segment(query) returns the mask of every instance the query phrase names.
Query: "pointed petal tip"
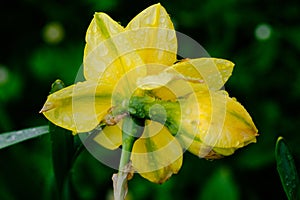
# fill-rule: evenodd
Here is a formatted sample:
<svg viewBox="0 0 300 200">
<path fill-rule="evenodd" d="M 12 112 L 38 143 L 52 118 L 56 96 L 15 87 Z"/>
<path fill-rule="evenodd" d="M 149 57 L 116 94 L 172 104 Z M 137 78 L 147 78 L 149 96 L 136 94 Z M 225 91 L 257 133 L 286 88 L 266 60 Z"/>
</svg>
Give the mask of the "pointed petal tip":
<svg viewBox="0 0 300 200">
<path fill-rule="evenodd" d="M 45 103 L 41 110 L 38 112 L 41 113 L 46 112 L 54 108 L 55 108 L 54 104 L 47 102 L 49 103 Z"/>
</svg>

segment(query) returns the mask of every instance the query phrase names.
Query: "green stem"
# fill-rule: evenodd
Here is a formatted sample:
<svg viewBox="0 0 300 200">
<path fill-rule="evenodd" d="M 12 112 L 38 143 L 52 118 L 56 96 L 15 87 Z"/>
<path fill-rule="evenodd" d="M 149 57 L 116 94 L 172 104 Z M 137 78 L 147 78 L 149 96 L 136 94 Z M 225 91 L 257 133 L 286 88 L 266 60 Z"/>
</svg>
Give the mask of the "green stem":
<svg viewBox="0 0 300 200">
<path fill-rule="evenodd" d="M 131 117 L 127 117 L 123 119 L 122 136 L 122 149 L 118 173 L 115 180 L 114 181 L 114 196 L 115 200 L 124 200 L 126 196 L 127 192 L 127 187 L 128 175 L 129 177 L 131 172 L 132 173 L 130 161 L 130 158 L 133 145 L 134 142 L 137 137 L 142 134 L 143 130 L 143 125 L 137 121 L 133 120 Z M 113 178 L 114 180 L 114 175 Z"/>
<path fill-rule="evenodd" d="M 119 166 L 119 171 L 124 171 L 124 169 L 127 163 L 130 161 L 130 157 L 133 144 L 134 140 L 134 137 L 131 136 L 123 133 L 122 147 L 122 151 Z"/>
</svg>

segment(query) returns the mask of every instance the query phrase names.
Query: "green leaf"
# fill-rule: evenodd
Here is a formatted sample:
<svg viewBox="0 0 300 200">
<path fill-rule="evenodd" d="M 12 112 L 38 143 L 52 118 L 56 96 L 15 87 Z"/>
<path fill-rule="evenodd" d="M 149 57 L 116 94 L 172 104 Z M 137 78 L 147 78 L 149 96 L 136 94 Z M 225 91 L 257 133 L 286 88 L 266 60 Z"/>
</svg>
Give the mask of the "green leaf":
<svg viewBox="0 0 300 200">
<path fill-rule="evenodd" d="M 299 179 L 292 155 L 283 137 L 278 137 L 276 145 L 275 154 L 277 165 L 277 170 L 279 174 L 282 184 L 283 187 L 288 199 L 291 200 L 299 200 L 300 198 L 300 186 Z"/>
<path fill-rule="evenodd" d="M 69 173 L 73 163 L 73 156 L 75 152 L 74 145 L 74 137 L 71 131 L 64 129 L 53 124 L 49 121 L 49 130 L 52 143 L 52 158 L 54 174 L 55 174 L 57 193 L 58 191 L 58 197 L 64 199 L 72 199 L 70 191 L 72 190 L 70 183 L 69 177 Z M 60 80 L 56 80 L 52 85 L 50 93 L 53 93 L 63 88 L 65 84 Z"/>
<path fill-rule="evenodd" d="M 48 126 L 38 126 L 40 127 L 35 127 L 21 130 L 9 132 L 4 133 L 0 134 L 0 149 L 7 147 L 20 142 L 37 137 L 38 136 L 48 133 Z"/>
<path fill-rule="evenodd" d="M 67 183 L 68 175 L 71 168 L 73 152 L 73 137 L 71 132 L 67 130 L 54 125 L 49 123 L 49 130 L 51 135 L 52 147 L 52 154 L 53 168 L 55 176 L 57 187 L 58 193 L 61 194 L 65 183 Z"/>
</svg>

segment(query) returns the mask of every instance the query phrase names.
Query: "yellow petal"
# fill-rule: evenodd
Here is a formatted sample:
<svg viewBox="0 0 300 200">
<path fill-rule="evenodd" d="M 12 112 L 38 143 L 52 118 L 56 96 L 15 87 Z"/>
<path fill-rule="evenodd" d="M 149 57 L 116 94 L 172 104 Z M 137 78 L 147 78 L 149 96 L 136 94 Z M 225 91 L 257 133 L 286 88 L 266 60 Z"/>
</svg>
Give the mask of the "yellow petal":
<svg viewBox="0 0 300 200">
<path fill-rule="evenodd" d="M 41 111 L 46 117 L 50 121 L 58 126 L 62 127 L 66 129 L 71 130 L 76 133 L 79 132 L 86 132 L 91 130 L 95 128 L 111 106 L 111 96 L 112 88 L 110 85 L 98 84 L 94 82 L 88 81 L 80 82 L 74 85 L 65 88 L 48 96 L 47 100 L 44 106 Z"/>
<path fill-rule="evenodd" d="M 159 98 L 163 100 L 168 100 L 175 101 L 179 98 L 183 97 L 196 91 L 193 90 L 195 89 L 194 85 L 190 83 L 185 80 L 180 78 L 176 78 L 176 76 L 169 75 L 169 77 L 173 77 L 173 79 L 166 84 L 164 85 L 160 84 L 162 85 L 156 84 L 158 85 L 151 84 L 152 88 L 148 86 L 149 87 L 145 89 L 153 89 L 151 90 L 150 94 L 151 94 L 157 98 Z M 156 87 L 159 86 L 161 87 Z"/>
<path fill-rule="evenodd" d="M 173 174 L 178 172 L 181 167 L 182 163 L 182 150 L 180 145 L 177 141 L 169 132 L 164 126 L 156 122 L 151 121 L 151 123 L 146 126 L 142 137 L 137 140 L 134 144 L 131 157 L 133 166 L 142 176 L 152 182 L 158 183 L 162 183 L 166 181 Z"/>
<path fill-rule="evenodd" d="M 97 80 L 110 62 L 106 57 L 109 54 L 112 47 L 104 42 L 108 40 L 112 37 L 118 34 L 124 30 L 124 28 L 104 13 L 95 13 L 94 17 L 89 26 L 86 35 L 86 44 L 84 54 L 84 74 L 86 79 L 93 79 Z"/>
<path fill-rule="evenodd" d="M 187 59 L 182 62 L 177 63 L 167 70 L 172 73 L 178 73 L 184 77 L 187 81 L 194 83 L 206 84 L 209 90 L 218 90 L 222 88 L 227 80 L 231 76 L 234 65 L 232 62 L 224 59 L 212 58 L 199 58 L 197 59 Z"/>
<path fill-rule="evenodd" d="M 212 159 L 218 159 L 231 154 L 236 150 L 234 148 L 228 149 L 224 149 L 225 151 L 220 152 L 214 151 L 216 150 L 211 147 L 206 145 L 202 142 L 196 138 L 189 137 L 192 135 L 186 134 L 179 134 L 176 136 L 181 145 L 190 152 L 195 155 L 201 158 Z M 229 153 L 228 152 L 233 150 L 233 152 Z"/>
<path fill-rule="evenodd" d="M 124 32 L 124 28 L 104 13 L 96 13 L 87 31 L 86 38 L 86 42 L 87 42 L 84 53 L 84 75 L 87 80 L 94 80 L 96 81 L 102 79 L 107 82 L 114 83 L 122 77 L 126 72 L 139 66 L 143 66 L 143 62 L 139 55 L 136 53 L 134 48 L 132 47 L 128 32 Z"/>
<path fill-rule="evenodd" d="M 112 126 L 106 126 L 94 139 L 97 143 L 110 150 L 113 150 L 118 148 L 122 143 L 122 131 L 121 126 L 122 128 L 121 121 L 119 124 Z"/>
<path fill-rule="evenodd" d="M 233 98 L 230 98 L 227 93 L 221 91 L 212 96 L 216 99 L 216 103 L 212 107 L 214 115 L 223 115 L 224 111 L 223 110 L 223 106 L 218 106 L 225 102 L 226 106 L 225 117 L 222 125 L 222 129 L 218 134 L 214 133 L 209 130 L 200 135 L 201 140 L 206 144 L 214 147 L 221 148 L 239 148 L 253 142 L 256 142 L 257 130 L 253 122 L 251 117 L 242 105 Z M 197 97 L 200 104 L 207 98 L 202 95 Z M 214 119 L 211 120 L 207 118 L 205 119 L 211 121 L 211 123 L 215 123 Z"/>
<path fill-rule="evenodd" d="M 191 94 L 188 98 L 179 100 L 181 108 L 181 115 L 174 115 L 173 119 L 178 128 L 178 132 L 173 134 L 180 143 L 184 149 L 186 149 L 195 155 L 199 157 L 204 158 L 212 152 L 212 147 L 207 145 L 202 142 L 199 136 L 199 125 L 201 121 L 200 117 L 199 117 L 201 112 L 200 107 L 198 103 L 197 94 Z"/>
<path fill-rule="evenodd" d="M 192 136 L 193 133 L 190 134 L 182 131 L 176 135 L 176 137 L 184 149 L 186 149 L 193 154 L 199 157 L 203 158 L 207 155 L 208 155 L 212 148 L 202 143 L 199 139 L 194 136 Z"/>
<path fill-rule="evenodd" d="M 219 154 L 224 156 L 228 156 L 233 154 L 237 148 L 213 148 L 213 151 Z"/>
<path fill-rule="evenodd" d="M 160 4 L 156 4 L 149 7 L 140 13 L 130 21 L 126 28 L 127 31 L 130 31 L 130 35 L 133 42 L 133 46 L 138 52 L 141 56 L 143 60 L 146 64 L 153 63 L 157 63 L 168 66 L 172 65 L 176 60 L 177 47 L 177 43 L 176 34 L 174 29 L 173 24 L 168 14 L 164 8 Z"/>
<path fill-rule="evenodd" d="M 225 91 L 197 93 L 197 106 L 195 101 L 187 101 L 183 105 L 183 109 L 188 111 L 190 115 L 182 116 L 188 120 L 182 120 L 181 128 L 180 139 L 185 141 L 185 148 L 195 148 L 190 150 L 194 153 L 200 152 L 196 155 L 203 157 L 203 151 L 200 146 L 197 147 L 192 145 L 197 145 L 192 141 L 199 142 L 198 145 L 204 145 L 209 149 L 205 152 L 212 150 L 223 155 L 231 155 L 235 150 L 255 141 L 256 143 L 257 130 L 250 116 L 241 104 L 234 99 L 229 97 Z M 195 123 L 199 127 L 195 129 Z M 184 111 L 182 115 L 185 115 Z M 190 147 L 186 145 L 191 145 L 191 147 Z"/>
<path fill-rule="evenodd" d="M 152 92 L 155 96 L 165 100 L 174 100 L 179 97 L 182 97 L 194 92 L 212 90 L 216 91 L 220 89 L 225 83 L 231 75 L 234 65 L 233 63 L 227 60 L 214 58 L 200 58 L 196 59 L 187 59 L 174 65 L 163 72 L 168 74 L 172 77 L 163 87 L 158 88 L 150 88 L 154 90 Z M 172 76 L 169 74 L 174 74 Z"/>
<path fill-rule="evenodd" d="M 151 75 L 144 77 L 138 79 L 137 82 L 139 88 L 143 90 L 152 90 L 156 88 L 159 88 L 165 85 L 173 79 L 176 77 L 173 74 L 164 72 L 162 72 L 157 75 Z"/>
</svg>

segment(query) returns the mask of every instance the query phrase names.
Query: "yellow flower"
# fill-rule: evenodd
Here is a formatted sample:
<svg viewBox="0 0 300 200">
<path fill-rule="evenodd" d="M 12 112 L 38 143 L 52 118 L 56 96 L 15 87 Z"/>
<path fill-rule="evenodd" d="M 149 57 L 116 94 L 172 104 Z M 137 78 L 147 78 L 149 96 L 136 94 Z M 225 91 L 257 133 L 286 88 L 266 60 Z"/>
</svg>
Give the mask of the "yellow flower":
<svg viewBox="0 0 300 200">
<path fill-rule="evenodd" d="M 106 127 L 93 139 L 106 148 L 116 150 L 122 143 L 122 129 L 127 127 L 122 126 L 124 119 L 129 117 L 142 121 L 142 133 L 135 140 L 131 154 L 132 165 L 143 177 L 153 182 L 161 183 L 168 179 L 172 174 L 178 172 L 182 164 L 182 155 L 185 149 L 198 156 L 211 159 L 229 155 L 239 148 L 256 141 L 257 130 L 251 118 L 243 106 L 221 89 L 230 76 L 233 68 L 233 63 L 223 59 L 209 58 L 187 59 L 177 62 L 177 40 L 175 30 L 168 14 L 160 4 L 155 4 L 146 9 L 133 18 L 125 28 L 104 13 L 96 13 L 87 31 L 83 62 L 85 81 L 77 83 L 48 96 L 48 98 L 41 111 L 53 123 L 66 129 L 72 130 L 74 133 L 87 132 L 96 128 L 101 123 Z"/>
</svg>

